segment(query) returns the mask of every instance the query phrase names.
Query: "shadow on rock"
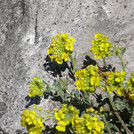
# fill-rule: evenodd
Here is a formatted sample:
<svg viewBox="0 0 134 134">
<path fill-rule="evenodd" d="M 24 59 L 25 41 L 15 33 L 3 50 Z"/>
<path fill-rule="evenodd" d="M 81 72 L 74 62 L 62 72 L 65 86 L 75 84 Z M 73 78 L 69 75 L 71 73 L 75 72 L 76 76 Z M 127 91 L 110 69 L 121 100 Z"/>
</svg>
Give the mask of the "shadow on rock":
<svg viewBox="0 0 134 134">
<path fill-rule="evenodd" d="M 51 74 L 53 77 L 57 77 L 58 76 L 62 77 L 62 72 L 64 72 L 65 71 L 67 67 L 67 63 L 65 62 L 62 63 L 64 64 L 59 64 L 56 62 L 55 61 L 51 62 L 49 56 L 47 55 L 45 59 L 46 61 L 46 63 L 44 63 L 43 67 L 44 65 L 44 70 L 48 72 L 51 72 Z"/>
<path fill-rule="evenodd" d="M 25 98 L 26 101 L 29 101 L 29 103 L 24 107 L 27 108 L 32 105 L 34 104 L 38 104 L 36 105 L 40 104 L 41 98 L 40 97 L 36 95 L 35 97 L 31 97 L 27 96 Z"/>
<path fill-rule="evenodd" d="M 115 71 L 115 67 L 111 67 L 113 66 L 109 64 L 107 65 L 103 64 L 105 65 L 102 67 L 99 66 L 99 65 L 94 59 L 90 58 L 91 57 L 87 55 L 85 58 L 85 59 L 83 63 L 83 68 L 82 66 L 83 69 L 90 65 L 94 65 L 92 66 L 98 65 L 99 69 L 103 72 L 112 71 L 114 72 Z"/>
<path fill-rule="evenodd" d="M 82 66 L 83 69 L 90 65 L 94 65 L 94 66 L 98 63 L 93 59 L 89 57 L 91 56 L 86 56 L 84 61 L 83 62 L 83 68 Z"/>
<path fill-rule="evenodd" d="M 25 99 L 28 103 L 25 107 L 26 108 L 27 108 L 32 105 L 34 104 L 39 105 L 41 100 L 41 97 L 40 97 L 36 95 L 37 96 L 33 97 L 26 96 Z M 48 99 L 49 96 L 53 97 L 50 99 L 53 101 L 61 101 L 59 102 L 63 103 L 63 101 L 61 97 L 60 96 L 53 96 L 52 92 L 48 93 L 50 92 L 44 92 L 43 94 L 43 98 L 46 99 Z M 56 93 L 54 94 L 56 95 Z"/>
<path fill-rule="evenodd" d="M 93 96 L 96 98 L 97 103 L 101 106 L 106 106 L 104 105 L 110 104 L 107 106 L 109 106 L 111 110 L 112 108 L 108 98 L 103 98 L 101 93 L 100 95 L 99 93 L 99 95 L 95 93 L 94 94 Z"/>
<path fill-rule="evenodd" d="M 116 67 L 115 69 L 115 67 L 111 67 L 113 66 L 109 64 L 109 65 L 103 67 L 99 67 L 99 69 L 103 72 L 111 71 L 115 72 Z"/>
<path fill-rule="evenodd" d="M 51 128 L 49 126 L 45 126 L 45 130 L 41 132 L 43 133 L 41 134 L 55 134 L 56 132 L 56 128 L 55 127 Z M 55 126 L 56 126 L 56 125 L 55 124 Z"/>
</svg>

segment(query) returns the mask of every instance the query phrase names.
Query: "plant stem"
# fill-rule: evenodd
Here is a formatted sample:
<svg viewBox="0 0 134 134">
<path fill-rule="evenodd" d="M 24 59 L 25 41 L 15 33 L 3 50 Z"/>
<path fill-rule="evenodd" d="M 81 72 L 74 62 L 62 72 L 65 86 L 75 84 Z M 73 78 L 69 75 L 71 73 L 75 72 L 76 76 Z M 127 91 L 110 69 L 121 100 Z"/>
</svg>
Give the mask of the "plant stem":
<svg viewBox="0 0 134 134">
<path fill-rule="evenodd" d="M 73 72 L 71 68 L 69 66 L 67 62 L 67 67 L 69 70 L 72 76 L 72 78 L 75 82 L 75 77 Z"/>
<path fill-rule="evenodd" d="M 106 67 L 106 63 L 105 58 L 101 58 L 103 59 L 103 67 Z"/>
<path fill-rule="evenodd" d="M 125 65 L 123 59 L 121 55 L 118 55 L 119 59 L 120 59 L 123 71 L 125 71 Z M 129 92 L 128 88 L 125 82 L 125 89 L 127 93 Z M 126 82 L 126 76 L 125 74 L 124 79 Z"/>
<path fill-rule="evenodd" d="M 106 126 L 106 127 L 108 134 L 112 134 L 109 127 L 105 117 L 106 116 L 102 115 L 102 118 Z"/>
<path fill-rule="evenodd" d="M 76 52 L 74 58 L 71 54 L 70 57 L 72 63 L 73 69 L 73 75 L 75 73 L 76 69 Z"/>
<path fill-rule="evenodd" d="M 120 59 L 123 71 L 125 71 L 125 67 L 124 62 L 121 56 L 119 55 L 118 54 L 119 59 Z"/>
<path fill-rule="evenodd" d="M 73 134 L 77 134 L 73 127 L 71 126 L 73 125 L 69 125 L 69 128 L 72 130 Z"/>
<path fill-rule="evenodd" d="M 124 122 L 121 118 L 115 107 L 110 95 L 106 87 L 105 87 L 107 95 L 108 95 L 108 98 L 112 107 L 115 112 L 115 114 L 124 128 L 126 130 L 127 134 L 132 134 L 132 133 L 127 127 Z"/>
<path fill-rule="evenodd" d="M 84 91 L 80 91 L 80 94 L 82 98 L 82 100 L 85 104 L 89 106 L 89 101 L 90 100 L 86 99 L 86 96 L 84 95 L 86 95 Z M 87 102 L 85 101 L 87 100 Z"/>
</svg>

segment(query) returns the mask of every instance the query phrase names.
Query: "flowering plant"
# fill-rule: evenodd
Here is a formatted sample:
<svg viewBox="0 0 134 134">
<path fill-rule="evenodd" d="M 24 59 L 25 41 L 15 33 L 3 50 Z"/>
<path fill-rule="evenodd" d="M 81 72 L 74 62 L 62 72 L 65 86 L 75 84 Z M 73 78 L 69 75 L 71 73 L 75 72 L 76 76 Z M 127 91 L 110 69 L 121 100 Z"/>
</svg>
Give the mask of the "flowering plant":
<svg viewBox="0 0 134 134">
<path fill-rule="evenodd" d="M 73 44 L 75 41 L 76 40 L 72 37 L 67 35 L 69 34 L 67 33 L 61 33 L 63 34 L 57 33 L 59 34 L 55 35 L 54 39 L 53 37 L 52 39 L 50 47 L 48 49 L 48 53 L 51 60 L 51 61 L 55 60 L 58 64 L 62 64 L 64 60 L 66 63 L 69 59 L 69 55 L 70 56 L 74 48 L 73 49 Z"/>
<path fill-rule="evenodd" d="M 75 39 L 66 33 L 59 33 L 52 39 L 51 44 L 48 50 L 49 57 L 51 61 L 55 61 L 59 64 L 66 62 L 67 67 L 72 75 L 74 77 L 71 77 L 74 81 L 76 89 L 68 90 L 68 84 L 69 84 L 66 80 L 62 79 L 62 81 L 55 81 L 53 85 L 49 85 L 48 83 L 41 79 L 37 77 L 33 77 L 33 82 L 29 86 L 30 90 L 29 97 L 35 97 L 36 95 L 40 97 L 43 96 L 44 92 L 50 92 L 52 96 L 56 97 L 60 97 L 62 105 L 61 109 L 53 108 L 53 111 L 45 111 L 42 107 L 38 108 L 39 113 L 44 110 L 44 116 L 38 116 L 35 110 L 37 111 L 37 107 L 34 103 L 34 109 L 30 111 L 26 109 L 21 116 L 21 123 L 23 127 L 27 126 L 26 127 L 29 134 L 40 134 L 45 128 L 45 121 L 49 119 L 53 119 L 57 120 L 57 124 L 54 127 L 54 133 L 59 134 L 63 134 L 67 133 L 74 134 L 110 134 L 114 133 L 127 134 L 131 134 L 134 130 L 134 73 L 131 73 L 131 75 L 127 80 L 125 70 L 126 64 L 123 59 L 123 55 L 126 49 L 119 46 L 113 45 L 111 41 L 109 41 L 107 36 L 103 36 L 102 32 L 95 35 L 95 39 L 93 39 L 90 51 L 94 53 L 94 58 L 98 59 L 102 58 L 104 63 L 104 67 L 100 67 L 97 63 L 96 66 L 90 65 L 82 69 L 76 69 L 76 56 L 73 56 L 73 44 L 75 41 Z M 105 61 L 106 57 L 110 56 L 117 56 L 121 62 L 122 68 L 120 72 L 109 69 L 108 68 Z M 97 94 L 100 89 L 101 93 L 106 92 L 107 96 L 103 101 L 101 98 L 101 94 Z M 90 96 L 95 96 L 98 104 L 94 103 L 95 99 Z M 67 64 L 70 58 L 71 64 Z M 56 92 L 51 92 L 53 89 Z"/>
</svg>

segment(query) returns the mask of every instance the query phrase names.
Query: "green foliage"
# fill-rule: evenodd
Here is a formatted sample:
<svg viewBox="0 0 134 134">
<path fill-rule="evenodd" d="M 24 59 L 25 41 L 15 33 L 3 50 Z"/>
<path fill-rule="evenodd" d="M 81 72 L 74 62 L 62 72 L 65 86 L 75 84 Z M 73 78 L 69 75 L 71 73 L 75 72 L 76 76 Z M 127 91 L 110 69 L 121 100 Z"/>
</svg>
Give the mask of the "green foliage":
<svg viewBox="0 0 134 134">
<path fill-rule="evenodd" d="M 134 74 L 133 72 L 128 80 L 126 77 L 125 68 L 127 64 L 124 64 L 123 56 L 126 50 L 127 49 L 116 45 L 113 45 L 111 41 L 109 41 L 107 36 L 103 36 L 102 32 L 95 35 L 95 39 L 93 39 L 90 51 L 95 53 L 94 58 L 98 59 L 102 58 L 105 64 L 104 68 L 106 68 L 105 58 L 111 56 L 117 56 L 121 62 L 122 68 L 122 72 L 116 72 L 108 70 L 107 69 L 104 73 L 99 66 L 90 65 L 83 69 L 77 70 L 76 65 L 76 53 L 72 57 L 73 48 L 73 44 L 75 41 L 75 39 L 66 33 L 60 33 L 53 37 L 50 46 L 48 49 L 48 53 L 51 61 L 55 60 L 59 64 L 66 62 L 70 59 L 72 67 L 68 65 L 68 70 L 72 77 L 71 77 L 74 81 L 76 88 L 72 90 L 68 90 L 68 81 L 63 79 L 59 81 L 55 80 L 53 85 L 50 85 L 41 79 L 37 77 L 33 77 L 33 82 L 29 86 L 30 92 L 28 97 L 33 97 L 37 95 L 41 97 L 45 91 L 51 93 L 52 97 L 57 97 L 61 98 L 62 108 L 57 111 L 57 108 L 53 108 L 53 111 L 45 111 L 43 116 L 37 116 L 37 106 L 33 105 L 35 111 L 31 111 L 25 110 L 21 116 L 21 123 L 23 127 L 26 127 L 29 134 L 40 134 L 46 128 L 42 125 L 47 120 L 53 118 L 57 120 L 57 123 L 55 127 L 55 134 L 67 134 L 65 133 L 73 134 L 109 134 L 116 133 L 131 134 L 134 130 Z M 106 101 L 101 99 L 97 93 L 95 93 L 96 89 L 101 91 L 106 92 L 107 96 Z M 97 96 L 96 98 L 99 105 L 96 105 L 90 95 Z M 39 107 L 38 111 L 43 111 L 43 107 Z M 112 94 L 112 98 L 110 94 Z"/>
<path fill-rule="evenodd" d="M 116 98 L 114 101 L 115 106 L 117 110 L 118 111 L 123 112 L 125 108 L 129 111 L 130 109 L 129 105 L 126 100 L 125 98 Z"/>
</svg>

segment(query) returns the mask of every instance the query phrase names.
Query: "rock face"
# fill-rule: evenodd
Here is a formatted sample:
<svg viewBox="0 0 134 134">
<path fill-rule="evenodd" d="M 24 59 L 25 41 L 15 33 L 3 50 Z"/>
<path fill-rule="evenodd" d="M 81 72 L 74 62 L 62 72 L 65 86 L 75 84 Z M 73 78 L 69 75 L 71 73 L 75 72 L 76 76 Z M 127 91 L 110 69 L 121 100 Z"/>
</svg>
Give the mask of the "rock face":
<svg viewBox="0 0 134 134">
<path fill-rule="evenodd" d="M 134 44 L 134 4 L 134 0 L 65 0 L 0 0 L 0 133 L 5 134 L 20 134 L 26 131 L 20 126 L 20 116 L 22 112 L 25 108 L 28 103 L 25 98 L 28 93 L 28 86 L 33 76 L 38 76 L 44 79 L 49 82 L 51 82 L 53 78 L 50 73 L 44 70 L 43 64 L 46 63 L 47 49 L 50 45 L 51 39 L 54 35 L 60 32 L 67 32 L 76 39 L 75 48 L 77 52 L 78 68 L 82 68 L 83 61 L 87 55 L 93 57 L 89 50 L 91 42 L 95 33 L 101 32 L 108 36 L 113 43 L 118 44 L 122 46 L 127 48 L 124 59 L 128 60 L 127 73 L 134 72 L 134 66 L 133 68 L 134 60 Z M 111 64 L 117 65 L 117 69 L 121 70 L 119 63 L 116 58 L 107 61 Z"/>
</svg>

